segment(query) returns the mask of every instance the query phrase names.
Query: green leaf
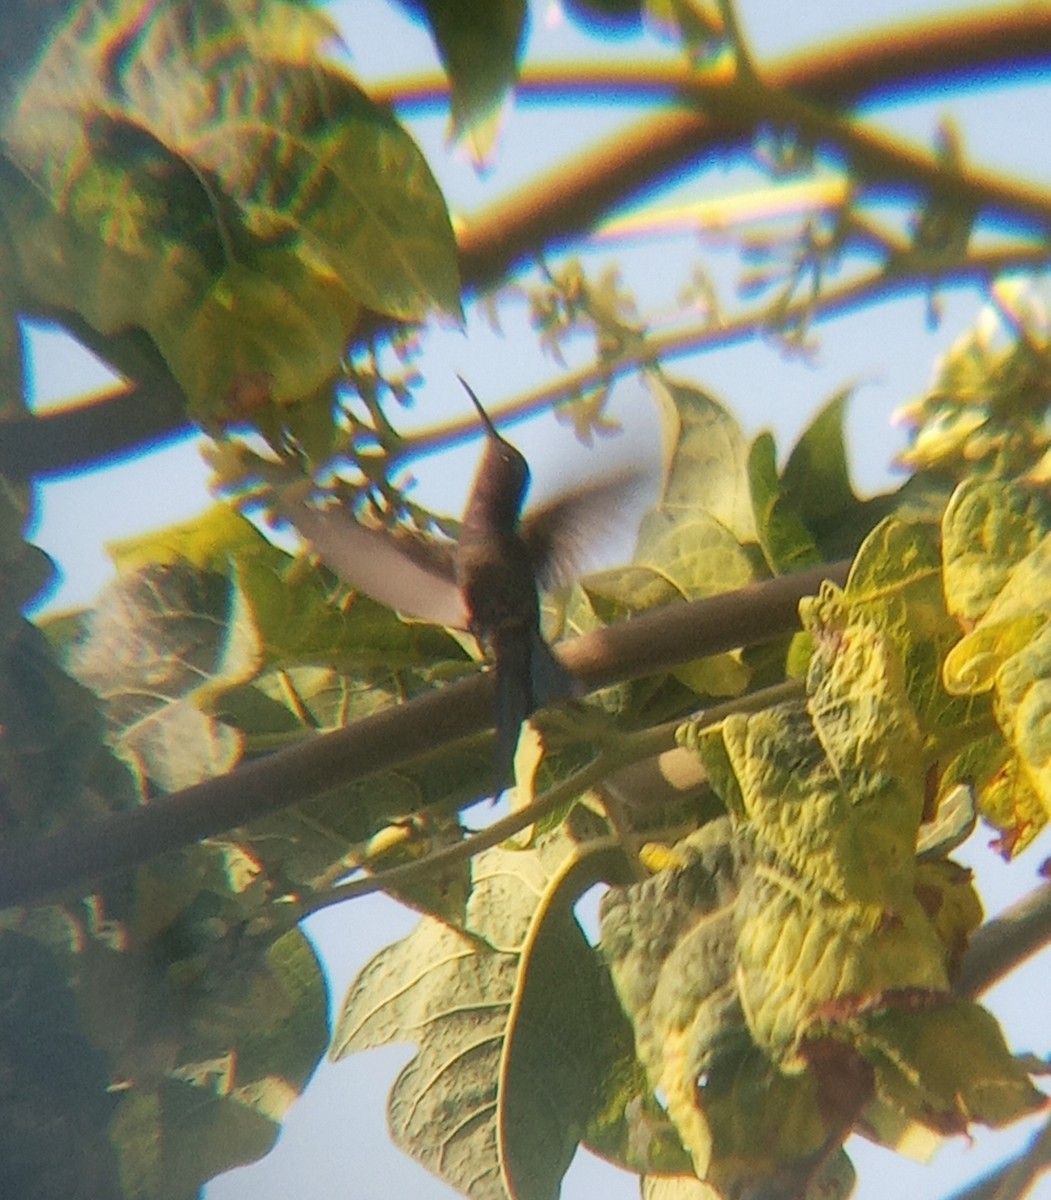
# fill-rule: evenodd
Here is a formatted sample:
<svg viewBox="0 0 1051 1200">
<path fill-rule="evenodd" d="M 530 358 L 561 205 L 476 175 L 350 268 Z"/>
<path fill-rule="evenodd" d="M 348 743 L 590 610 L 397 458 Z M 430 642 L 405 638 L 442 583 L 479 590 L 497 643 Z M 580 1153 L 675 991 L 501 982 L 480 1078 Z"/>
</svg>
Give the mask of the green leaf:
<svg viewBox="0 0 1051 1200">
<path fill-rule="evenodd" d="M 70 1169 L 91 1181 L 103 1170 L 108 1174 L 89 1193 L 169 1200 L 196 1196 L 202 1183 L 214 1175 L 266 1153 L 277 1135 L 279 1122 L 312 1073 L 328 1041 L 326 988 L 319 964 L 303 934 L 270 925 L 264 909 L 265 889 L 259 867 L 234 845 L 211 842 L 162 857 L 128 877 L 107 882 L 105 892 L 80 903 L 9 913 L 20 932 L 0 934 L 0 956 L 18 950 L 3 972 L 2 1001 L 21 1049 L 16 1072 L 29 1071 L 19 1103 L 33 1107 L 53 1085 L 57 1092 L 38 1128 L 52 1131 L 49 1148 L 53 1166 L 38 1162 L 39 1178 L 57 1177 L 55 1191 L 25 1190 L 26 1195 L 66 1194 L 57 1184 L 67 1159 L 54 1160 L 54 1121 L 66 1103 L 73 1106 L 63 1137 Z M 3 1124 L 12 1133 L 4 1168 L 40 1157 L 40 1148 L 9 1104 Z"/>
<path fill-rule="evenodd" d="M 62 671 L 50 646 L 38 630 L 19 618 L 0 653 L 0 725 L 5 733 L 0 742 L 0 804 L 4 834 L 11 839 L 38 836 L 63 824 L 97 812 L 102 804 L 116 810 L 134 801 L 132 782 L 104 746 L 104 721 L 92 693 Z"/>
<path fill-rule="evenodd" d="M 264 959 L 237 964 L 258 990 L 230 987 L 233 964 L 210 963 L 204 994 L 178 997 L 193 1004 L 198 1045 L 182 1047 L 202 1053 L 201 1032 L 220 1033 L 209 1058 L 177 1060 L 152 1087 L 146 1080 L 124 1093 L 113 1122 L 111 1135 L 121 1157 L 121 1173 L 125 1194 L 159 1200 L 193 1200 L 205 1181 L 233 1167 L 263 1157 L 276 1141 L 280 1119 L 308 1080 L 327 1043 L 326 998 L 320 968 L 306 939 L 295 930 L 274 941 Z M 220 1012 L 220 1023 L 209 1030 L 204 1022 L 210 1005 Z M 176 1031 L 170 1027 L 162 1032 L 170 1038 Z"/>
<path fill-rule="evenodd" d="M 409 937 L 380 952 L 362 971 L 348 993 L 335 1032 L 331 1057 L 337 1060 L 364 1049 L 419 1038 L 419 1052 L 397 1078 L 388 1102 L 388 1115 L 393 1141 L 434 1173 L 478 1200 L 504 1200 L 507 1194 L 500 1176 L 496 1119 L 499 1056 L 514 988 L 517 954 L 492 952 L 464 933 L 432 918 L 424 918 Z"/>
<path fill-rule="evenodd" d="M 603 1071 L 607 1032 L 619 1029 L 620 1016 L 601 984 L 602 971 L 571 915 L 574 900 L 608 865 L 603 855 L 577 855 L 562 833 L 529 851 L 495 850 L 482 853 L 473 864 L 475 882 L 464 931 L 426 917 L 407 939 L 381 952 L 366 966 L 347 994 L 333 1042 L 333 1058 L 396 1041 L 413 1039 L 419 1051 L 394 1084 L 388 1108 L 393 1140 L 430 1170 L 476 1200 L 555 1200 L 562 1176 L 591 1117 Z"/>
<path fill-rule="evenodd" d="M 943 673 L 946 689 L 954 695 L 970 696 L 990 691 L 995 685 L 999 671 L 1009 659 L 1024 649 L 1047 622 L 1050 613 L 1029 613 L 993 623 L 983 622 L 979 628 L 959 641 L 947 656 L 943 668 Z"/>
<path fill-rule="evenodd" d="M 583 582 L 583 604 L 567 609 L 567 622 L 581 631 L 675 600 L 707 597 L 748 584 L 765 573 L 756 542 L 756 529 L 749 484 L 747 444 L 733 417 L 712 398 L 694 388 L 655 376 L 649 381 L 665 427 L 666 456 L 663 486 L 657 504 L 642 519 L 632 565 L 592 575 Z M 722 696 L 740 693 L 746 688 L 752 672 L 737 651 L 681 666 L 673 676 L 694 693 Z M 689 700 L 684 693 L 684 703 L 667 713 L 682 712 Z"/>
<path fill-rule="evenodd" d="M 828 585 L 802 608 L 813 646 L 805 701 L 731 717 L 712 730 L 685 726 L 679 741 L 698 752 L 755 863 L 738 872 L 721 918 L 732 930 L 713 978 L 677 962 L 689 940 L 647 931 L 646 921 L 672 922 L 664 897 L 636 921 L 641 945 L 662 947 L 638 986 L 615 967 L 614 975 L 653 1086 L 661 1087 L 700 1176 L 717 1181 L 726 1148 L 717 1122 L 738 1129 L 742 1111 L 756 1112 L 752 1079 L 800 1123 L 781 1145 L 766 1129 L 753 1130 L 752 1140 L 773 1148 L 773 1161 L 750 1169 L 777 1171 L 779 1158 L 812 1154 L 821 1137 L 821 1113 L 866 1102 L 867 1061 L 876 1070 L 877 1102 L 894 1117 L 874 1117 L 874 1128 L 895 1145 L 917 1124 L 939 1134 L 958 1131 L 964 1113 L 992 1123 L 1021 1115 L 1038 1101 L 1022 1069 L 1013 1061 L 993 1020 L 973 1006 L 950 998 L 949 979 L 981 914 L 968 873 L 938 858 L 916 865 L 917 839 L 925 808 L 925 756 L 933 731 L 947 738 L 952 700 L 937 697 L 939 657 L 955 624 L 944 609 L 935 550 L 927 531 L 892 521 L 880 525 L 862 547 L 845 591 Z M 695 1040 L 682 1033 L 696 1012 L 705 1023 L 706 1039 L 748 1036 L 741 1057 L 726 1076 L 708 1071 L 700 1098 L 691 1084 L 702 1072 Z M 696 990 L 655 1033 L 645 1005 L 685 977 Z M 716 1017 L 706 1010 L 722 986 L 739 1008 Z M 972 1070 L 959 1052 L 962 1030 L 973 1030 L 978 1048 Z M 901 1047 L 872 1049 L 877 1036 L 901 1037 Z M 924 1094 L 919 1055 L 931 1070 L 931 1094 Z M 670 980 L 653 987 L 653 973 L 675 967 Z M 955 1076 L 936 1066 L 941 1056 L 954 1059 Z M 943 1021 L 916 1016 L 936 1009 L 945 1014 Z"/>
<path fill-rule="evenodd" d="M 957 697 L 945 688 L 942 675 L 945 658 L 959 638 L 959 626 L 946 607 L 936 533 L 929 525 L 888 518 L 879 524 L 863 542 L 852 565 L 842 602 L 849 610 L 873 622 L 891 638 L 901 659 L 905 691 L 925 739 L 925 754 L 935 755 L 944 743 L 953 754 L 968 736 L 981 736 L 988 731 L 990 714 L 988 702 L 981 698 Z M 800 610 L 805 628 L 809 628 L 812 614 L 821 610 L 822 597 L 801 601 Z M 827 589 L 821 594 L 827 598 L 839 595 L 837 589 Z"/>
<path fill-rule="evenodd" d="M 658 508 L 671 514 L 689 517 L 703 511 L 724 527 L 743 545 L 757 540 L 748 477 L 748 446 L 743 434 L 733 416 L 711 396 L 691 385 L 672 381 L 663 376 L 651 375 L 648 380 L 654 398 L 668 431 L 665 440 L 668 447 L 664 486 Z"/>
<path fill-rule="evenodd" d="M 19 321 L 18 296 L 8 281 L 0 292 L 0 423 L 25 415 L 27 405 L 25 367 L 22 333 Z M 0 230 L 0 279 L 11 281 L 17 277 L 17 266 L 13 248 Z"/>
<path fill-rule="evenodd" d="M 961 485 L 946 515 L 946 549 L 956 555 L 946 566 L 946 590 L 955 585 L 965 615 L 977 617 L 977 624 L 948 652 L 943 669 L 945 690 L 963 696 L 991 696 L 996 719 L 1007 745 L 984 742 L 976 752 L 980 812 L 1003 831 L 1000 846 L 1008 856 L 1018 852 L 1034 838 L 1051 817 L 1051 724 L 1046 717 L 1051 698 L 1051 607 L 1045 586 L 1051 566 L 1051 533 L 1046 532 L 1045 506 L 1040 496 L 1019 485 Z"/>
<path fill-rule="evenodd" d="M 651 1175 L 644 1178 L 641 1184 L 642 1200 L 721 1200 L 720 1193 L 710 1185 L 690 1176 Z"/>
<path fill-rule="evenodd" d="M 1043 1105 L 1045 1098 L 1033 1086 L 1023 1065 L 1011 1057 L 996 1019 L 978 1005 L 958 1002 L 910 1011 L 894 1007 L 866 1018 L 858 1046 L 875 1068 L 877 1097 L 902 1112 L 921 1115 L 924 1122 L 944 1135 L 964 1134 L 973 1120 L 996 1128 L 1017 1119 L 1023 1113 Z"/>
<path fill-rule="evenodd" d="M 219 574 L 195 572 L 186 567 L 173 566 L 140 572 L 118 580 L 107 589 L 85 623 L 84 638 L 69 650 L 70 667 L 78 679 L 104 698 L 113 749 L 133 770 L 145 795 L 154 787 L 169 793 L 229 770 L 241 756 L 241 737 L 235 729 L 212 718 L 195 705 L 194 696 L 203 683 L 218 677 L 246 678 L 255 670 L 259 647 L 244 626 L 235 622 L 232 588 Z"/>
<path fill-rule="evenodd" d="M 787 502 L 809 528 L 819 530 L 831 523 L 842 521 L 859 503 L 851 484 L 844 435 L 844 421 L 847 401 L 852 397 L 848 389 L 833 396 L 818 412 L 791 452 L 782 476 L 782 488 Z"/>
<path fill-rule="evenodd" d="M 623 852 L 618 846 L 567 860 L 550 879 L 539 919 L 533 920 L 522 948 L 521 963 L 501 1065 L 499 1145 L 508 1192 L 516 1200 L 557 1200 L 562 1179 L 591 1120 L 610 1059 L 618 1046 L 623 1054 L 631 1039 L 606 973 L 578 927 L 571 904 L 599 874 L 623 873 Z"/>
<path fill-rule="evenodd" d="M 750 839 L 734 834 L 726 818 L 714 821 L 676 845 L 673 852 L 680 864 L 641 883 L 611 890 L 602 904 L 602 941 L 621 1003 L 634 1026 L 637 1052 L 690 1154 L 696 1175 L 733 1194 L 775 1174 L 784 1180 L 805 1171 L 826 1137 L 812 1079 L 782 1075 L 752 1042 L 735 981 L 737 901 L 753 870 Z"/>
<path fill-rule="evenodd" d="M 332 29 L 324 19 L 302 6 L 270 0 L 255 6 L 231 0 L 202 9 L 186 0 L 164 6 L 145 23 L 134 0 L 94 0 L 52 28 L 50 41 L 0 128 L 0 145 L 9 168 L 0 175 L 5 218 L 25 288 L 38 304 L 75 310 L 103 334 L 139 325 L 154 339 L 201 418 L 215 419 L 245 380 L 262 380 L 278 403 L 309 397 L 339 372 L 342 352 L 362 306 L 401 319 L 418 319 L 434 306 L 459 313 L 456 249 L 444 202 L 419 150 L 387 111 L 374 106 L 345 75 L 318 60 L 318 44 Z M 126 47 L 114 70 L 103 48 L 117 41 Z"/>
<path fill-rule="evenodd" d="M 724 20 L 720 5 L 713 0 L 644 0 L 644 13 L 647 23 L 659 33 L 680 40 L 693 57 L 700 57 L 710 53 L 713 45 L 724 33 Z"/>
<path fill-rule="evenodd" d="M 441 629 L 401 621 L 393 612 L 363 597 L 337 602 L 337 586 L 327 572 L 290 558 L 226 505 L 217 505 L 196 519 L 111 547 L 122 576 L 83 620 L 70 655 L 79 677 L 103 694 L 115 749 L 151 787 L 168 790 L 229 767 L 218 750 L 255 755 L 347 724 L 456 677 L 470 666 L 458 642 Z M 413 826 L 412 854 L 461 833 L 449 815 L 479 795 L 491 771 L 491 754 L 480 738 L 469 746 L 457 745 L 251 823 L 241 836 L 277 889 L 300 891 L 311 884 L 325 893 L 332 869 L 368 862 L 372 835 L 427 808 L 433 819 Z M 446 916 L 463 909 L 464 867 L 403 894 L 404 899 Z"/>
<path fill-rule="evenodd" d="M 123 1195 L 152 1200 L 197 1200 L 204 1182 L 228 1168 L 260 1158 L 271 1149 L 278 1131 L 273 1124 L 252 1110 L 215 1092 L 209 1093 L 180 1080 L 167 1078 L 152 1093 L 141 1089 L 123 1097 L 113 1122 L 112 1137 L 121 1150 L 121 1182 Z"/>
<path fill-rule="evenodd" d="M 406 6 L 422 12 L 429 26 L 451 85 L 451 137 L 478 132 L 478 127 L 494 116 L 517 78 L 527 19 L 526 0 L 411 0 L 401 0 Z"/>
<path fill-rule="evenodd" d="M 5 1083 L 0 1096 L 0 1175 L 6 1195 L 46 1200 L 59 1196 L 119 1196 L 117 1160 L 107 1130 L 117 1100 L 108 1089 L 110 1075 L 105 1055 L 85 1036 L 71 982 L 47 947 L 31 937 L 6 929 L 0 932 L 0 995 L 5 1019 L 0 1024 L 0 1065 Z"/>
<path fill-rule="evenodd" d="M 1020 278 L 998 284 L 997 314 L 1011 314 L 993 321 L 989 310 L 941 356 L 938 373 L 929 391 L 898 414 L 914 428 L 913 443 L 899 460 L 913 470 L 937 472 L 958 480 L 979 477 L 1002 479 L 1030 476 L 1038 485 L 1045 477 L 1049 435 L 1046 417 L 1046 399 L 1041 393 L 1049 326 L 1043 302 L 1033 292 L 1031 280 Z"/>
<path fill-rule="evenodd" d="M 792 1066 L 815 1015 L 839 996 L 870 996 L 888 989 L 914 987 L 943 991 L 948 987 L 945 950 L 913 892 L 913 857 L 923 795 L 882 774 L 875 765 L 866 772 L 864 757 L 841 784 L 804 712 L 797 706 L 783 706 L 726 723 L 722 735 L 742 792 L 745 811 L 765 865 L 748 886 L 740 905 L 738 955 L 742 998 L 754 1038 L 774 1060 Z M 847 756 L 849 742 L 833 745 Z"/>
<path fill-rule="evenodd" d="M 759 541 L 771 571 L 786 573 L 818 564 L 824 559 L 801 515 L 787 503 L 777 473 L 775 444 L 772 435 L 763 432 L 753 443 L 749 458 L 749 475 Z"/>
<path fill-rule="evenodd" d="M 20 612 L 54 581 L 55 567 L 51 560 L 41 549 L 24 541 L 24 532 L 32 521 L 34 499 L 32 489 L 24 485 L 13 485 L 0 475 L 0 569 L 3 573 L 3 586 L 0 590 L 0 639 L 20 624 Z"/>
<path fill-rule="evenodd" d="M 1043 804 L 1043 824 L 1051 815 L 1051 628 L 1045 623 L 1023 648 L 1004 663 L 997 676 L 996 712 L 998 721 L 1018 759 L 1032 788 Z"/>
</svg>

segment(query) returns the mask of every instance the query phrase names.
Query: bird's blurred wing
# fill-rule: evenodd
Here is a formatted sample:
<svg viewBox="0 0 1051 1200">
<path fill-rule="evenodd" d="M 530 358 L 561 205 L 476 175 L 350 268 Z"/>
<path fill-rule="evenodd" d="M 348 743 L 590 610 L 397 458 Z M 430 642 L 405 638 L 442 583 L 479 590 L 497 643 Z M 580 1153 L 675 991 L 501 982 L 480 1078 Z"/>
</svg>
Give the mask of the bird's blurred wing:
<svg viewBox="0 0 1051 1200">
<path fill-rule="evenodd" d="M 407 533 L 399 534 L 362 525 L 345 506 L 334 505 L 319 509 L 289 491 L 282 495 L 275 509 L 305 538 L 316 556 L 350 587 L 407 616 L 453 628 L 467 629 L 468 615 L 454 576 L 452 552 Z"/>
<path fill-rule="evenodd" d="M 653 471 L 630 468 L 558 495 L 551 501 L 531 510 L 521 522 L 521 535 L 529 550 L 536 576 L 542 588 L 549 591 L 568 585 L 583 572 L 595 547 L 623 529 L 626 509 L 635 511 L 641 490 L 652 481 Z"/>
</svg>

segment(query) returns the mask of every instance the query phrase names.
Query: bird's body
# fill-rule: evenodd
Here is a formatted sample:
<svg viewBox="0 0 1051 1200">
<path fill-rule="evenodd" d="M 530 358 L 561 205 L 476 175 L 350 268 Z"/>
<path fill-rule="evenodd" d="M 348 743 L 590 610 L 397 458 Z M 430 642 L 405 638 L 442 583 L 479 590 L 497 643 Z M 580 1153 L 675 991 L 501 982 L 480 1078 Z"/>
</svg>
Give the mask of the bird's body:
<svg viewBox="0 0 1051 1200">
<path fill-rule="evenodd" d="M 496 736 L 497 791 L 512 783 L 514 758 L 521 725 L 538 707 L 573 696 L 578 689 L 572 675 L 561 665 L 541 636 L 536 554 L 521 532 L 520 516 L 530 477 L 528 465 L 520 452 L 498 434 L 471 389 L 463 383 L 487 427 L 487 444 L 465 507 L 456 554 L 456 578 L 465 602 L 471 632 L 494 653 L 497 691 Z"/>
</svg>

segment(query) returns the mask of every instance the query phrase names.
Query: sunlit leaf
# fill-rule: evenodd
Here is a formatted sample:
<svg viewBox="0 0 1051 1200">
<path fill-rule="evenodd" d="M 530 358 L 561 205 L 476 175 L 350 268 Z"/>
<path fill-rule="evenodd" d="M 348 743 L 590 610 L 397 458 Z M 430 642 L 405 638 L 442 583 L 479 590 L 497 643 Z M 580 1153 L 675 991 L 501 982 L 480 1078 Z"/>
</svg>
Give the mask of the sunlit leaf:
<svg viewBox="0 0 1051 1200">
<path fill-rule="evenodd" d="M 1034 550 L 1049 526 L 1046 504 L 1037 491 L 1001 481 L 995 483 L 970 480 L 957 487 L 946 508 L 942 523 L 945 593 L 950 610 L 967 626 L 980 619 L 1003 589 L 1017 564 Z"/>
<path fill-rule="evenodd" d="M 756 1181 L 774 1173 L 786 1178 L 803 1169 L 826 1137 L 811 1079 L 781 1075 L 752 1042 L 735 981 L 736 902 L 753 869 L 749 839 L 732 835 L 728 821 L 720 819 L 675 846 L 680 865 L 639 884 L 612 890 L 603 902 L 602 938 L 620 1000 L 634 1027 L 637 1052 L 689 1152 L 697 1175 L 732 1192 L 746 1180 Z"/>
<path fill-rule="evenodd" d="M 659 507 L 674 516 L 705 512 L 725 528 L 743 545 L 756 539 L 747 468 L 748 446 L 740 427 L 731 414 L 708 394 L 689 384 L 671 381 L 665 377 L 650 376 L 649 386 L 669 432 L 665 439 L 669 455 Z"/>
</svg>

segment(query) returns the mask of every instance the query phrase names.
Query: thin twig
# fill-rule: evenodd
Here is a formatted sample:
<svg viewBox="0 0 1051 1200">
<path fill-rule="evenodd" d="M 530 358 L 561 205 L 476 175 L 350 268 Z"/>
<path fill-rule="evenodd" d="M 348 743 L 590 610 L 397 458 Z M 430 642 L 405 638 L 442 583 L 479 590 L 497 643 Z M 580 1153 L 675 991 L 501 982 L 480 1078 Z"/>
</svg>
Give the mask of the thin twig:
<svg viewBox="0 0 1051 1200">
<path fill-rule="evenodd" d="M 519 395 L 511 405 L 489 404 L 490 417 L 503 429 L 652 364 L 739 344 L 771 331 L 771 319 L 766 307 L 757 307 L 717 324 L 706 322 L 648 337 L 642 345 L 621 355 L 562 374 L 556 382 Z M 933 269 L 929 266 L 912 270 L 904 267 L 889 274 L 880 268 L 826 291 L 815 300 L 807 298 L 787 306 L 780 316 L 787 326 L 804 317 L 816 322 L 838 316 L 874 301 L 909 291 L 971 281 L 987 283 L 998 275 L 1011 270 L 1044 266 L 1048 263 L 1048 249 L 1038 246 L 973 254 L 964 262 Z M 408 437 L 392 452 L 392 460 L 402 463 L 438 452 L 477 434 L 477 422 L 470 417 L 447 422 Z"/>
</svg>

